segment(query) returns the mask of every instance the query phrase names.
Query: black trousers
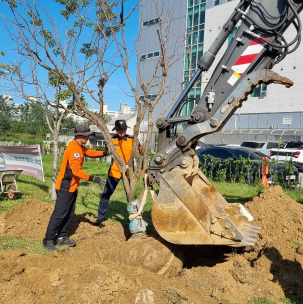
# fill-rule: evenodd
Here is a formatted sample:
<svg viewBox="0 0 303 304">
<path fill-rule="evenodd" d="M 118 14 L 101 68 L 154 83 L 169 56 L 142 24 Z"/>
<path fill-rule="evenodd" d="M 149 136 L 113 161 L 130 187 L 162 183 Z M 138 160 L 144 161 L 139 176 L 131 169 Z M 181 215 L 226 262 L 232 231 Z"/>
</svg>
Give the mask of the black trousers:
<svg viewBox="0 0 303 304">
<path fill-rule="evenodd" d="M 55 208 L 52 214 L 47 228 L 45 237 L 43 241 L 44 243 L 48 240 L 53 240 L 60 237 L 67 236 L 67 228 L 71 222 L 73 218 L 75 210 L 77 195 L 78 191 L 73 192 L 61 191 L 56 190 L 57 196 Z"/>
<path fill-rule="evenodd" d="M 104 189 L 103 193 L 100 200 L 98 208 L 98 216 L 97 218 L 102 221 L 104 220 L 104 217 L 108 209 L 109 200 L 111 196 L 115 190 L 120 180 L 120 179 L 112 177 L 108 175 Z"/>
</svg>

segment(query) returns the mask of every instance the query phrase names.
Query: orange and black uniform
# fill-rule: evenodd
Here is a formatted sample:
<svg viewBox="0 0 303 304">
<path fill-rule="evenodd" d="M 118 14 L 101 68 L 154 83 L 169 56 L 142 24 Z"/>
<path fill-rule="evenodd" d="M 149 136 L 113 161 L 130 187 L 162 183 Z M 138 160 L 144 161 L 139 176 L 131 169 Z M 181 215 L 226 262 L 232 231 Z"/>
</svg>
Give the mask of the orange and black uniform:
<svg viewBox="0 0 303 304">
<path fill-rule="evenodd" d="M 132 153 L 133 143 L 133 136 L 131 136 L 126 134 L 124 138 L 123 139 L 119 139 L 118 135 L 114 135 L 112 138 L 113 143 L 116 151 L 119 155 L 126 163 L 127 164 L 129 160 Z M 112 161 L 112 164 L 109 171 L 108 175 L 113 177 L 116 178 L 121 179 L 121 174 L 117 164 L 115 161 Z M 142 152 L 143 148 L 143 147 L 139 142 L 138 144 L 138 148 L 140 153 Z"/>
<path fill-rule="evenodd" d="M 108 155 L 103 151 L 97 151 L 88 149 L 80 145 L 76 140 L 72 140 L 68 145 L 65 151 L 60 171 L 57 178 L 56 187 L 57 198 L 55 208 L 51 216 L 46 233 L 45 237 L 43 241 L 45 243 L 49 240 L 53 240 L 57 238 L 67 236 L 67 228 L 71 221 L 74 215 L 78 188 L 80 179 L 89 180 L 90 176 L 82 170 L 83 166 L 84 156 L 93 157 L 100 157 Z"/>
<path fill-rule="evenodd" d="M 80 179 L 89 180 L 90 175 L 86 173 L 82 170 L 83 166 L 84 156 L 87 156 L 92 158 L 105 156 L 106 153 L 103 151 L 97 151 L 88 149 L 78 144 L 76 140 L 73 140 L 67 147 L 63 157 L 61 168 L 57 178 L 56 186 L 56 190 L 59 190 L 71 192 L 75 192 L 78 188 Z"/>
<path fill-rule="evenodd" d="M 104 189 L 103 193 L 100 200 L 98 210 L 98 220 L 103 221 L 106 213 L 108 209 L 108 205 L 110 197 L 113 193 L 117 186 L 122 176 L 117 164 L 113 159 L 112 163 L 108 173 L 108 175 Z M 116 151 L 123 160 L 129 165 L 128 162 L 132 153 L 133 144 L 134 137 L 127 134 L 122 139 L 117 136 L 119 135 L 114 135 L 112 138 L 114 146 Z M 138 141 L 138 149 L 141 154 L 143 147 Z"/>
</svg>

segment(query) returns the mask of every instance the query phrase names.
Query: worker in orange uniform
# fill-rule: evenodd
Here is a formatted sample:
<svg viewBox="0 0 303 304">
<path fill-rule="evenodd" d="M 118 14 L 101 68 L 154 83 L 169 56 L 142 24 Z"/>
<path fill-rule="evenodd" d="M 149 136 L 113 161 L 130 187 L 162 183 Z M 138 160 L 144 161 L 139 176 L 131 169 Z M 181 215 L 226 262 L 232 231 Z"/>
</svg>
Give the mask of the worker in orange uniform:
<svg viewBox="0 0 303 304">
<path fill-rule="evenodd" d="M 262 185 L 263 185 L 268 188 L 269 188 L 269 186 L 267 176 L 269 173 L 269 158 L 267 157 L 262 157 L 262 182 L 261 180 Z"/>
<path fill-rule="evenodd" d="M 100 200 L 98 210 L 98 216 L 94 224 L 97 226 L 101 224 L 108 209 L 109 200 L 111 196 L 115 190 L 122 176 L 120 172 L 119 168 L 116 162 L 113 159 L 109 170 L 108 175 L 104 189 L 103 193 Z M 112 138 L 116 151 L 119 155 L 125 162 L 127 164 L 130 158 L 132 152 L 133 142 L 134 138 L 126 133 L 128 127 L 125 120 L 115 120 L 115 126 L 112 130 L 117 132 Z M 138 147 L 140 154 L 144 147 L 138 142 Z"/>
<path fill-rule="evenodd" d="M 106 151 L 98 151 L 87 149 L 85 145 L 89 139 L 89 135 L 92 134 L 87 124 L 80 124 L 75 127 L 74 132 L 75 138 L 68 145 L 65 151 L 60 171 L 57 178 L 56 185 L 56 191 L 57 197 L 55 207 L 50 219 L 43 242 L 43 248 L 48 251 L 58 251 L 55 245 L 61 246 L 66 245 L 72 247 L 76 245 L 75 241 L 68 238 L 67 233 L 67 228 L 71 222 L 74 215 L 78 188 L 80 179 L 101 184 L 101 178 L 92 176 L 86 173 L 82 170 L 83 166 L 84 156 L 93 157 L 91 158 L 107 156 L 110 152 Z"/>
</svg>

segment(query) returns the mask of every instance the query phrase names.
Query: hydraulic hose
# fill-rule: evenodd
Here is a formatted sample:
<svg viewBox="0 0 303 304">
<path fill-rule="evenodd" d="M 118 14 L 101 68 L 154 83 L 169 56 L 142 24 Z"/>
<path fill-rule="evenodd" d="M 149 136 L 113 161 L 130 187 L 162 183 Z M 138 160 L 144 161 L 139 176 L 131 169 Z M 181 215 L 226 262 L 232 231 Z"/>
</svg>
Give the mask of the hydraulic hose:
<svg viewBox="0 0 303 304">
<path fill-rule="evenodd" d="M 246 31 L 247 33 L 252 35 L 256 37 L 264 42 L 269 45 L 276 48 L 286 48 L 291 46 L 295 43 L 302 40 L 300 38 L 302 26 L 301 25 L 301 21 L 299 16 L 290 0 L 286 0 L 289 6 L 293 12 L 295 16 L 298 21 L 297 35 L 296 36 L 293 40 L 293 41 L 287 44 L 281 45 L 277 45 L 270 42 L 265 39 L 259 35 L 257 35 L 253 33 L 250 31 Z M 244 12 L 238 9 L 237 11 L 247 18 L 257 27 L 265 31 L 272 31 L 282 25 L 281 24 L 281 23 L 275 27 L 274 27 L 269 30 L 267 30 L 258 24 L 254 19 L 249 16 Z"/>
<path fill-rule="evenodd" d="M 282 26 L 284 23 L 287 17 L 287 13 L 284 14 L 284 16 L 283 20 L 279 22 L 276 26 L 269 28 L 264 27 L 262 26 L 256 21 L 251 17 L 244 12 L 239 9 L 237 11 L 240 13 L 248 19 L 257 27 L 265 31 L 273 31 L 278 28 Z M 257 7 L 256 4 L 255 6 Z"/>
</svg>

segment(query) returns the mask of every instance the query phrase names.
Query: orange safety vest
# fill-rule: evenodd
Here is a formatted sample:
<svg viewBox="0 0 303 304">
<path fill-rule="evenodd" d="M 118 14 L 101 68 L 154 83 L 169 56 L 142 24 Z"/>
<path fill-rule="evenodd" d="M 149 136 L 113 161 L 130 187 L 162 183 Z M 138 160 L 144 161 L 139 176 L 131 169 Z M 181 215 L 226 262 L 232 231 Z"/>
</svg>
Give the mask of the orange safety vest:
<svg viewBox="0 0 303 304">
<path fill-rule="evenodd" d="M 123 139 L 119 139 L 118 135 L 114 135 L 112 139 L 116 151 L 119 155 L 126 163 L 127 164 L 129 160 L 132 153 L 133 144 L 133 140 L 134 140 L 133 136 L 126 134 Z M 108 175 L 120 179 L 122 175 L 121 174 L 118 166 L 116 162 L 112 158 L 112 162 Z M 138 141 L 138 148 L 140 153 L 142 152 L 143 148 L 143 147 Z"/>
<path fill-rule="evenodd" d="M 104 151 L 97 151 L 88 149 L 78 144 L 77 140 L 72 140 L 67 146 L 64 154 L 60 171 L 58 175 L 56 185 L 56 189 L 59 190 L 71 192 L 75 192 L 79 186 L 80 179 L 88 180 L 90 175 L 86 173 L 82 170 L 83 166 L 84 156 L 95 157 L 101 157 L 104 155 Z"/>
</svg>

